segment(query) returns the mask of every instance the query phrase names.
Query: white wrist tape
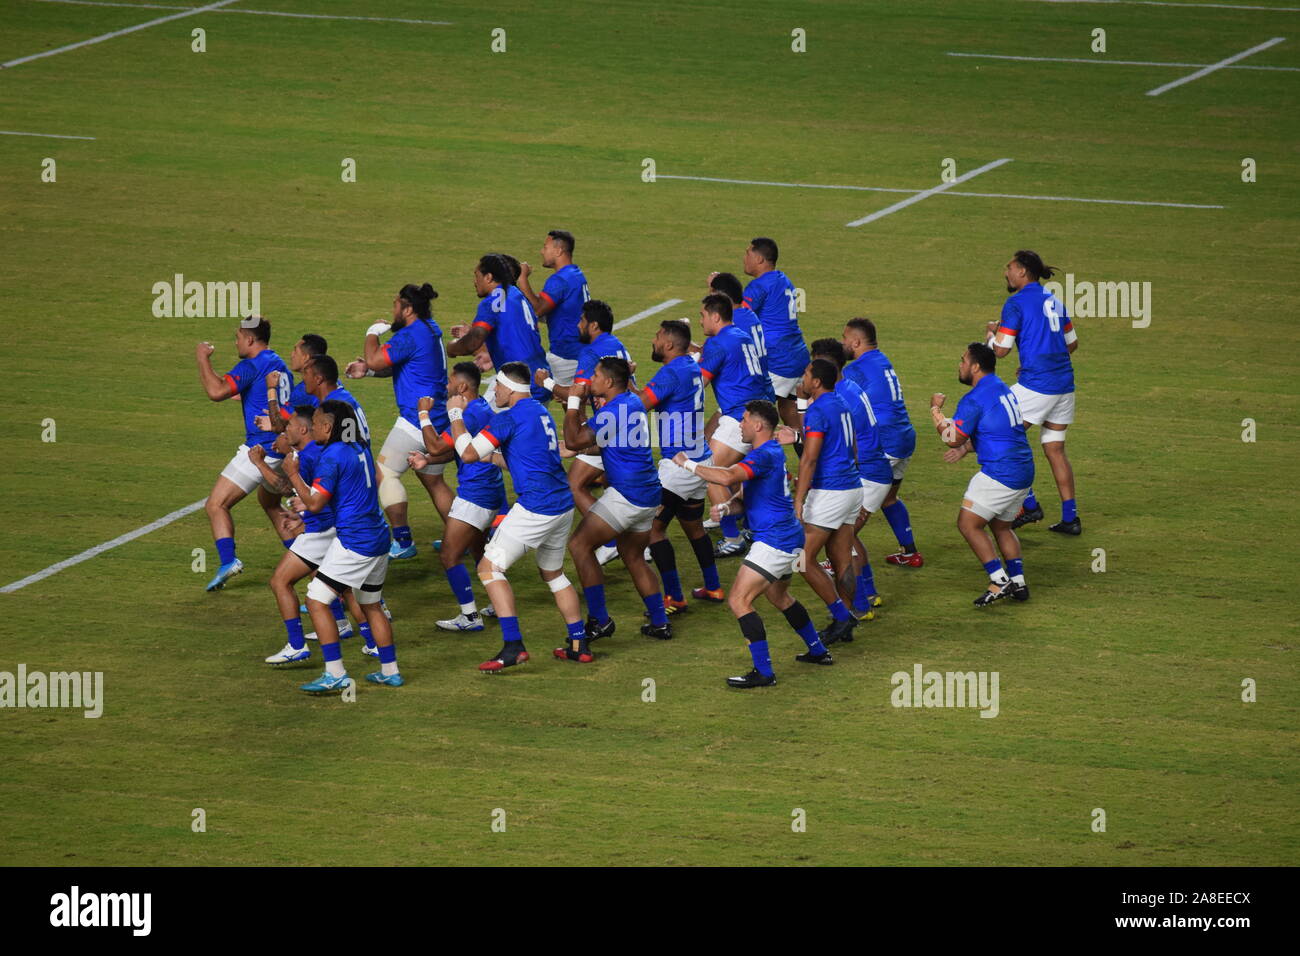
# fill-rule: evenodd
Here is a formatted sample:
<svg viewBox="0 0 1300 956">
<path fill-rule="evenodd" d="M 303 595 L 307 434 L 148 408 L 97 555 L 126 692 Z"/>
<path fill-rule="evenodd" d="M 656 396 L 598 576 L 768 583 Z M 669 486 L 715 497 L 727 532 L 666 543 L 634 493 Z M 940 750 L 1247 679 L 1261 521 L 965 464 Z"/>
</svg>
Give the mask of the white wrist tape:
<svg viewBox="0 0 1300 956">
<path fill-rule="evenodd" d="M 581 409 L 582 403 L 582 399 L 575 395 L 569 395 L 566 406 L 568 410 L 572 410 L 576 411 Z"/>
<path fill-rule="evenodd" d="M 391 327 L 388 323 L 379 322 L 371 325 L 367 330 L 367 335 L 374 335 L 378 336 L 385 333 L 389 332 Z"/>
<path fill-rule="evenodd" d="M 543 380 L 543 387 L 549 391 L 553 391 L 556 385 L 556 382 L 554 378 L 549 376 Z"/>
<path fill-rule="evenodd" d="M 374 370 L 367 368 L 365 373 L 365 377 L 375 377 L 376 374 Z"/>
<path fill-rule="evenodd" d="M 458 421 L 463 419 L 463 410 L 458 407 L 451 407 L 446 411 L 450 422 Z"/>
<path fill-rule="evenodd" d="M 699 463 L 696 461 L 688 459 L 685 463 L 684 467 L 693 474 L 696 473 Z"/>
<path fill-rule="evenodd" d="M 797 410 L 802 412 L 807 410 L 809 404 L 809 400 L 804 398 L 797 398 L 796 400 Z"/>
<path fill-rule="evenodd" d="M 997 337 L 996 331 L 989 331 L 986 337 L 986 344 L 992 347 Z"/>
<path fill-rule="evenodd" d="M 455 439 L 454 446 L 456 452 L 458 456 L 463 457 L 466 448 L 470 446 L 473 440 L 467 432 L 462 434 Z"/>
<path fill-rule="evenodd" d="M 720 517 L 726 517 L 730 512 L 729 503 L 723 502 L 718 505 L 718 512 Z"/>
</svg>

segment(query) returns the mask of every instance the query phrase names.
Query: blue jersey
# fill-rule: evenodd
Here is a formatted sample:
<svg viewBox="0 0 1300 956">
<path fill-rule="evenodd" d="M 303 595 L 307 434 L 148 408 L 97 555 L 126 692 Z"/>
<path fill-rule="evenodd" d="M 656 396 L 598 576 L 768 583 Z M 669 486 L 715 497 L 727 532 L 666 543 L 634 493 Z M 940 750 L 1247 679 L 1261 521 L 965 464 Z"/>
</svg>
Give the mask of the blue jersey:
<svg viewBox="0 0 1300 956">
<path fill-rule="evenodd" d="M 574 376 L 574 382 L 590 382 L 592 376 L 600 359 L 610 356 L 615 356 L 631 362 L 630 354 L 619 339 L 611 333 L 603 332 L 588 344 L 582 346 Z"/>
<path fill-rule="evenodd" d="M 338 384 L 326 397 L 326 401 L 334 400 L 343 402 L 350 406 L 355 412 L 362 442 L 368 446 L 371 441 L 371 434 L 365 414 L 356 398 L 345 388 Z"/>
<path fill-rule="evenodd" d="M 685 452 L 690 459 L 702 462 L 710 453 L 704 438 L 704 390 L 703 377 L 698 363 L 689 356 L 679 356 L 661 368 L 645 387 L 646 395 L 656 413 L 661 456 L 669 460 L 679 452 Z"/>
<path fill-rule="evenodd" d="M 567 359 L 577 359 L 582 348 L 578 335 L 578 324 L 582 314 L 582 306 L 590 298 L 586 279 L 580 268 L 572 263 L 558 270 L 547 279 L 539 296 L 553 305 L 553 309 L 547 314 L 544 320 L 548 326 L 549 348 L 554 355 Z"/>
<path fill-rule="evenodd" d="M 490 462 L 479 461 L 466 463 L 457 458 L 458 477 L 456 495 L 478 506 L 497 511 L 505 502 L 504 482 L 500 468 Z M 480 397 L 468 404 L 464 410 L 462 419 L 467 432 L 472 436 L 477 435 L 494 416 L 487 399 Z M 449 430 L 442 434 L 443 440 L 450 445 L 455 445 Z"/>
<path fill-rule="evenodd" d="M 771 383 L 769 371 L 769 361 L 763 327 L 756 314 L 742 304 L 733 309 L 733 324 L 751 336 L 757 350 L 764 378 L 768 381 L 765 399 L 776 403 L 775 391 Z"/>
<path fill-rule="evenodd" d="M 524 362 L 532 372 L 542 369 L 549 375 L 550 371 L 536 326 L 534 313 L 525 296 L 514 286 L 499 286 L 480 301 L 473 325 L 484 329 L 486 333 L 485 343 L 494 366 L 498 370 L 509 361 Z M 533 398 L 545 402 L 550 394 L 535 384 L 530 388 Z"/>
<path fill-rule="evenodd" d="M 573 509 L 574 502 L 559 454 L 559 439 L 552 418 L 543 405 L 533 398 L 522 398 L 515 405 L 496 414 L 480 432 L 503 453 L 513 480 L 518 503 L 527 510 L 542 515 L 559 515 Z"/>
<path fill-rule="evenodd" d="M 883 450 L 892 458 L 901 459 L 910 457 L 915 449 L 916 435 L 908 414 L 898 376 L 888 358 L 878 349 L 871 349 L 844 367 L 844 376 L 855 382 L 866 392 L 876 416 Z"/>
<path fill-rule="evenodd" d="M 1049 395 L 1072 393 L 1076 389 L 1068 344 L 1074 340 L 1073 325 L 1062 303 L 1039 283 L 1031 282 L 1010 297 L 1003 306 L 997 343 L 1001 345 L 1009 338 L 1014 339 L 1018 347 L 1020 366 L 1018 383 L 1027 389 Z"/>
<path fill-rule="evenodd" d="M 1014 393 L 995 374 L 985 374 L 978 384 L 959 401 L 953 420 L 959 434 L 970 439 L 983 473 L 1013 489 L 1029 488 L 1032 484 L 1035 472 L 1033 458 L 1023 421 L 1023 416 Z"/>
<path fill-rule="evenodd" d="M 809 353 L 798 324 L 795 289 L 790 280 L 780 270 L 772 270 L 752 280 L 744 290 L 744 304 L 757 315 L 763 327 L 771 372 L 783 377 L 801 377 L 809 362 Z"/>
<path fill-rule="evenodd" d="M 831 490 L 861 489 L 861 483 L 856 458 L 854 442 L 855 431 L 851 412 L 842 399 L 834 392 L 827 392 L 812 402 L 804 413 L 804 433 L 806 437 L 816 435 L 822 436 L 822 444 L 812 479 L 811 488 Z"/>
<path fill-rule="evenodd" d="M 337 441 L 326 446 L 319 459 L 312 489 L 329 494 L 335 513 L 335 525 L 340 543 L 350 551 L 370 557 L 386 554 L 391 544 L 389 528 L 379 505 L 375 477 L 375 464 L 368 447 L 362 444 Z"/>
<path fill-rule="evenodd" d="M 606 481 L 632 504 L 642 508 L 660 505 L 661 489 L 651 449 L 650 426 L 642 403 L 633 391 L 625 391 L 606 402 L 586 423 L 594 432 L 601 451 Z"/>
<path fill-rule="evenodd" d="M 319 400 L 307 390 L 305 384 L 301 381 L 293 385 L 287 403 L 279 406 L 282 418 L 288 421 L 292 416 L 293 410 L 299 406 L 308 405 L 314 408 L 319 406 Z"/>
<path fill-rule="evenodd" d="M 878 483 L 892 483 L 892 467 L 881 447 L 879 430 L 873 408 L 865 391 L 856 382 L 844 377 L 837 380 L 835 391 L 849 408 L 854 425 L 859 474 L 861 478 Z"/>
<path fill-rule="evenodd" d="M 751 450 L 739 464 L 752 477 L 744 482 L 744 517 L 755 540 L 783 552 L 792 553 L 803 546 L 804 532 L 799 522 L 795 519 L 789 477 L 786 471 L 786 460 L 783 448 L 774 438 Z"/>
<path fill-rule="evenodd" d="M 447 365 L 441 330 L 433 320 L 415 319 L 393 334 L 381 348 L 392 367 L 392 384 L 399 415 L 418 430 L 418 402 L 421 397 L 430 396 L 435 400 L 430 416 L 438 428 L 446 427 L 445 397 L 448 380 Z"/>
<path fill-rule="evenodd" d="M 763 372 L 755 344 L 748 334 L 733 324 L 729 324 L 707 339 L 699 358 L 699 365 L 705 381 L 712 383 L 719 408 L 723 415 L 730 415 L 738 420 L 742 417 L 746 402 L 765 398 L 771 381 Z"/>
<path fill-rule="evenodd" d="M 271 446 L 276 436 L 275 432 L 258 428 L 255 423 L 255 419 L 268 413 L 266 375 L 274 371 L 279 371 L 277 403 L 282 407 L 289 401 L 292 392 L 293 378 L 286 366 L 277 354 L 268 348 L 263 350 L 255 357 L 241 359 L 224 377 L 232 395 L 240 395 L 245 427 L 245 443 L 249 448 L 261 444 L 272 457 L 278 458 L 279 454 L 272 451 Z"/>
<path fill-rule="evenodd" d="M 313 441 L 297 452 L 297 458 L 300 478 L 311 488 L 319 468 L 319 461 L 324 449 Z M 335 518 L 333 502 L 329 502 L 317 513 L 305 512 L 302 516 L 305 532 L 312 533 L 328 530 L 334 527 Z"/>
</svg>

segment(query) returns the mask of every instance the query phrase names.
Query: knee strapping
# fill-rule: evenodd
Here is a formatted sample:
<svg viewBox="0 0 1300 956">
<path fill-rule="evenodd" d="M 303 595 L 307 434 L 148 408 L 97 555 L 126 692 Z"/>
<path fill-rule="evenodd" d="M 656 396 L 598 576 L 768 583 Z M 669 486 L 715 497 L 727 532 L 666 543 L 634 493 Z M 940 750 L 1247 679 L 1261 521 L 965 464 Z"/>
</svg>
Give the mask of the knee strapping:
<svg viewBox="0 0 1300 956">
<path fill-rule="evenodd" d="M 555 577 L 546 581 L 552 593 L 557 593 L 571 586 L 571 583 L 563 573 Z"/>
<path fill-rule="evenodd" d="M 1042 428 L 1040 431 L 1040 440 L 1041 444 L 1046 445 L 1050 443 L 1063 443 L 1066 439 L 1066 429 L 1056 429 Z"/>
<path fill-rule="evenodd" d="M 381 476 L 381 480 L 378 488 L 378 496 L 381 507 L 386 509 L 392 505 L 406 503 L 408 499 L 407 492 L 401 480 L 400 473 L 393 470 L 383 463 L 379 463 L 378 468 Z"/>
</svg>

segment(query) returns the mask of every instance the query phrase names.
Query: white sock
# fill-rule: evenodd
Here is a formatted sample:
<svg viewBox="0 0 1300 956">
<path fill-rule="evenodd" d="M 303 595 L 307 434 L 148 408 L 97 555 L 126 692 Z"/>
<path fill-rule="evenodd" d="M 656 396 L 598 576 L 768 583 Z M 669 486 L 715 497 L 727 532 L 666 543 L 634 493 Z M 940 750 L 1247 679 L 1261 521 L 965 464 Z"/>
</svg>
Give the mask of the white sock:
<svg viewBox="0 0 1300 956">
<path fill-rule="evenodd" d="M 460 605 L 460 609 L 462 613 L 469 617 L 475 616 L 478 612 L 476 602 L 471 601 L 470 603 Z"/>
<path fill-rule="evenodd" d="M 1025 577 L 1022 573 L 1021 575 L 1017 575 L 1011 578 L 1011 581 L 1020 586 L 1025 586 L 1026 582 Z"/>
<path fill-rule="evenodd" d="M 991 582 L 1000 587 L 1004 587 L 1010 582 L 1004 570 L 1000 569 L 998 571 L 989 575 Z"/>
<path fill-rule="evenodd" d="M 738 542 L 742 540 L 740 536 L 734 537 L 726 537 L 725 540 L 728 543 L 733 543 Z"/>
<path fill-rule="evenodd" d="M 332 661 L 326 661 L 325 665 L 326 671 L 330 676 L 338 678 L 346 676 L 346 671 L 342 660 L 334 660 Z"/>
<path fill-rule="evenodd" d="M 386 677 L 396 675 L 398 672 L 398 667 L 396 662 L 381 663 L 381 674 Z"/>
</svg>

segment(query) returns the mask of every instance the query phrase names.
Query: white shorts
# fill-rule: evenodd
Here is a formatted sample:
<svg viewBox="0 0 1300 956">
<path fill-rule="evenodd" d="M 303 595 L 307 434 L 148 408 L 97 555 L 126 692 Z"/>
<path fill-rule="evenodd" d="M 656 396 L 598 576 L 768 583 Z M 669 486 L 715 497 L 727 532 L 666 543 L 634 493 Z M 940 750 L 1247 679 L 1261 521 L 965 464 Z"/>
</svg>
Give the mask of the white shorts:
<svg viewBox="0 0 1300 956">
<path fill-rule="evenodd" d="M 731 415 L 721 415 L 713 435 L 712 439 L 744 455 L 750 451 L 753 446 L 744 442 L 741 436 L 740 421 Z"/>
<path fill-rule="evenodd" d="M 987 520 L 998 519 L 1004 521 L 1012 521 L 1018 514 L 1031 489 L 1027 487 L 1022 489 L 1013 489 L 992 478 L 981 471 L 975 474 L 970 481 L 963 498 L 971 502 L 969 510 Z"/>
<path fill-rule="evenodd" d="M 249 446 L 241 444 L 228 464 L 223 468 L 221 475 L 235 484 L 247 495 L 260 485 L 279 495 L 279 490 L 272 487 L 265 481 L 260 472 L 248 456 Z M 281 473 L 282 458 L 267 456 L 263 462 L 274 472 Z"/>
<path fill-rule="evenodd" d="M 661 458 L 658 468 L 658 477 L 662 487 L 687 502 L 702 500 L 706 497 L 706 483 L 695 474 L 675 464 L 671 459 Z M 700 465 L 711 465 L 711 457 L 699 462 Z"/>
<path fill-rule="evenodd" d="M 659 503 L 643 508 L 632 503 L 615 488 L 609 487 L 595 502 L 589 512 L 598 516 L 617 533 L 630 532 L 644 532 L 649 530 L 659 507 Z"/>
<path fill-rule="evenodd" d="M 802 519 L 804 523 L 831 530 L 835 530 L 844 525 L 854 525 L 862 503 L 862 492 L 860 488 L 840 489 L 813 489 L 808 490 L 802 510 Z"/>
<path fill-rule="evenodd" d="M 380 601 L 388 563 L 387 553 L 376 556 L 365 556 L 349 550 L 336 537 L 327 550 L 317 570 L 317 579 L 326 578 L 351 588 L 360 604 L 373 604 Z"/>
<path fill-rule="evenodd" d="M 546 356 L 547 362 L 551 370 L 551 376 L 557 384 L 567 386 L 572 385 L 577 368 L 578 360 L 562 358 L 548 351 Z"/>
<path fill-rule="evenodd" d="M 454 498 L 449 514 L 448 519 L 456 519 L 472 526 L 481 532 L 487 531 L 492 525 L 497 514 L 496 510 L 483 507 L 458 496 Z"/>
<path fill-rule="evenodd" d="M 794 397 L 797 388 L 801 380 L 801 377 L 787 377 L 779 375 L 773 372 L 769 372 L 769 378 L 772 384 L 775 394 L 778 399 Z"/>
<path fill-rule="evenodd" d="M 333 527 L 324 531 L 316 532 L 303 532 L 294 539 L 289 549 L 294 554 L 315 569 L 321 564 L 331 545 L 337 538 L 337 531 Z"/>
<path fill-rule="evenodd" d="M 1040 425 L 1045 422 L 1062 425 L 1072 424 L 1075 410 L 1075 393 L 1049 395 L 1037 392 L 1015 383 L 1009 387 L 1015 396 L 1025 422 L 1034 425 Z"/>
<path fill-rule="evenodd" d="M 770 581 L 787 580 L 793 575 L 794 571 L 802 568 L 803 550 L 799 549 L 792 553 L 778 550 L 764 543 L 755 541 L 751 546 L 744 559 L 744 564 L 758 571 Z"/>
<path fill-rule="evenodd" d="M 874 513 L 879 511 L 892 486 L 890 483 L 875 482 L 867 479 L 862 479 L 862 496 L 861 507 L 869 513 Z"/>
<path fill-rule="evenodd" d="M 893 480 L 898 481 L 902 480 L 908 468 L 912 456 L 904 458 L 896 458 L 886 455 L 886 457 L 891 467 Z"/>
<path fill-rule="evenodd" d="M 401 476 L 409 467 L 407 455 L 414 450 L 425 454 L 426 450 L 421 430 L 400 416 L 386 438 L 376 461 Z M 418 470 L 422 474 L 442 476 L 446 463 L 430 465 Z"/>
<path fill-rule="evenodd" d="M 484 551 L 484 556 L 494 565 L 503 571 L 508 569 L 529 550 L 537 550 L 537 566 L 544 571 L 560 570 L 563 566 L 572 524 L 573 508 L 559 515 L 544 515 L 531 512 L 515 502 Z"/>
<path fill-rule="evenodd" d="M 603 459 L 600 455 L 578 454 L 575 459 L 602 471 L 604 471 Z"/>
</svg>

